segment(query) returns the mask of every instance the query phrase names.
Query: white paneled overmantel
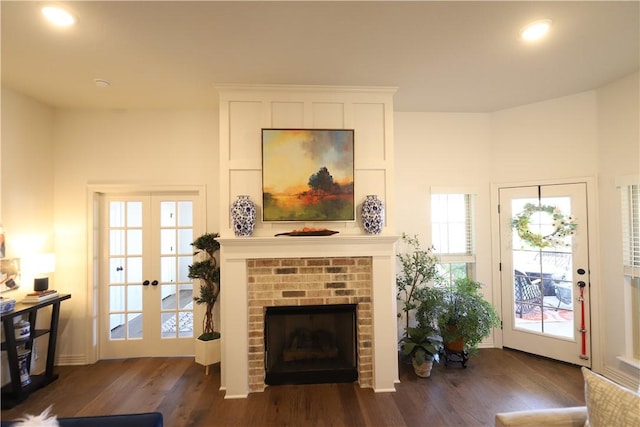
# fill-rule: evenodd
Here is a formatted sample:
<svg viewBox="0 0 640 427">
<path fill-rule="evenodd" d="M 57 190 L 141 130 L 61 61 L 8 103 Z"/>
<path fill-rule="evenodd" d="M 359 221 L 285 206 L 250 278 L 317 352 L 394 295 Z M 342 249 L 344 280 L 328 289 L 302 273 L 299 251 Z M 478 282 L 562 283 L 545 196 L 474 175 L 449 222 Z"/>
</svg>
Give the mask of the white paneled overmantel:
<svg viewBox="0 0 640 427">
<path fill-rule="evenodd" d="M 335 260 L 339 257 L 370 257 L 372 268 L 370 281 L 372 320 L 372 366 L 366 366 L 373 379 L 359 382 L 369 384 L 377 391 L 394 391 L 394 383 L 398 381 L 395 282 L 395 242 L 398 236 L 389 224 L 394 224 L 393 96 L 397 88 L 383 87 L 355 87 L 268 85 L 219 85 L 220 139 L 220 188 L 221 280 L 224 284 L 221 299 L 222 358 L 221 365 L 221 388 L 226 390 L 226 398 L 246 397 L 250 391 L 260 387 L 255 380 L 257 367 L 248 358 L 248 346 L 261 341 L 248 330 L 249 303 L 254 311 L 256 302 L 248 293 L 248 265 L 259 260 L 322 257 Z M 262 128 L 354 129 L 354 164 L 355 220 L 335 222 L 262 222 L 262 149 L 261 132 Z M 258 218 L 252 237 L 235 237 L 230 217 L 230 207 L 238 195 L 248 195 L 256 205 Z M 366 195 L 377 195 L 385 204 L 385 227 L 380 235 L 366 235 L 361 223 L 359 212 Z M 338 234 L 331 236 L 292 237 L 274 235 L 305 227 L 334 229 Z"/>
<path fill-rule="evenodd" d="M 304 226 L 330 228 L 343 234 L 356 235 L 363 233 L 358 214 L 362 202 L 367 194 L 375 194 L 385 203 L 386 227 L 384 234 L 395 234 L 388 228 L 393 222 L 393 163 L 393 98 L 396 88 L 382 87 L 346 87 L 271 85 L 266 86 L 244 85 L 219 85 L 218 89 L 220 104 L 220 234 L 224 237 L 234 237 L 230 217 L 230 206 L 238 195 L 249 195 L 258 207 L 258 219 L 253 234 L 257 236 L 270 236 L 299 227 L 300 223 L 265 223 L 261 222 L 262 210 L 262 157 L 261 128 L 354 129 L 354 185 L 356 208 L 356 222 L 308 223 Z"/>
</svg>

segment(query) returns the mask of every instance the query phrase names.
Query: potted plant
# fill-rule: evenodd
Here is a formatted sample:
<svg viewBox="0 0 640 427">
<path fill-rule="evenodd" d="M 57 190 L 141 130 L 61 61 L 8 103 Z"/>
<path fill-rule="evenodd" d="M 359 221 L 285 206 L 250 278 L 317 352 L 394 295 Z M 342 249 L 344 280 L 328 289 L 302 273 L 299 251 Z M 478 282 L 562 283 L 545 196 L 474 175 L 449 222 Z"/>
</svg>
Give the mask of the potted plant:
<svg viewBox="0 0 640 427">
<path fill-rule="evenodd" d="M 397 298 L 402 304 L 401 308 L 402 312 L 397 317 L 404 317 L 406 334 L 410 325 L 411 316 L 415 311 L 425 300 L 429 300 L 433 298 L 433 293 L 429 285 L 438 277 L 437 268 L 439 259 L 433 252 L 433 248 L 422 249 L 418 237 L 416 236 L 411 237 L 404 233 L 401 235 L 401 242 L 404 246 L 402 251 L 397 254 L 397 258 L 401 265 L 400 272 L 396 275 Z"/>
<path fill-rule="evenodd" d="M 453 284 L 444 286 L 439 289 L 440 301 L 431 308 L 427 303 L 417 309 L 416 317 L 420 323 L 433 321 L 437 323 L 438 329 L 443 339 L 445 350 L 455 353 L 464 353 L 465 362 L 467 352 L 477 352 L 478 344 L 492 333 L 493 328 L 501 326 L 501 321 L 496 310 L 489 302 L 485 300 L 480 292 L 482 283 L 466 278 L 456 280 Z"/>
<path fill-rule="evenodd" d="M 431 373 L 433 362 L 439 362 L 439 354 L 442 348 L 442 340 L 431 327 L 411 327 L 407 329 L 407 333 L 401 340 L 404 355 L 410 357 L 413 365 L 414 371 L 419 377 L 429 377 Z"/>
<path fill-rule="evenodd" d="M 209 365 L 220 361 L 220 333 L 214 329 L 213 311 L 220 292 L 220 270 L 216 256 L 220 248 L 220 244 L 217 240 L 219 233 L 207 233 L 197 238 L 191 245 L 195 248 L 194 256 L 200 255 L 203 259 L 195 262 L 188 267 L 188 277 L 192 279 L 200 279 L 199 295 L 193 297 L 196 304 L 206 306 L 203 320 L 203 331 L 196 341 L 196 362 L 205 366 L 205 371 L 208 375 Z"/>
</svg>

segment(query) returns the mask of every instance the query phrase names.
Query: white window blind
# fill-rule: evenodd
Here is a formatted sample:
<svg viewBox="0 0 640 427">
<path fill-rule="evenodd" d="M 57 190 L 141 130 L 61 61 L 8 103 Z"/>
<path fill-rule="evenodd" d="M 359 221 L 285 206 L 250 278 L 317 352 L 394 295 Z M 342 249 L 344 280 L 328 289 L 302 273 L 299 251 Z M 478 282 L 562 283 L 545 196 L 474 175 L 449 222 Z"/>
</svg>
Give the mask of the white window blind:
<svg viewBox="0 0 640 427">
<path fill-rule="evenodd" d="M 625 275 L 636 278 L 640 277 L 640 185 L 629 185 L 621 187 L 622 208 L 623 246 L 623 258 Z"/>
<path fill-rule="evenodd" d="M 461 193 L 431 193 L 431 214 L 432 244 L 435 253 L 439 255 L 440 261 L 438 268 L 441 278 L 450 284 L 459 278 L 475 278 L 475 258 L 473 200 L 473 195 Z"/>
<path fill-rule="evenodd" d="M 432 242 L 435 253 L 442 255 L 455 255 L 457 259 L 462 261 L 465 257 L 467 262 L 475 260 L 474 254 L 473 221 L 472 195 L 466 194 L 432 194 L 431 198 Z"/>
</svg>

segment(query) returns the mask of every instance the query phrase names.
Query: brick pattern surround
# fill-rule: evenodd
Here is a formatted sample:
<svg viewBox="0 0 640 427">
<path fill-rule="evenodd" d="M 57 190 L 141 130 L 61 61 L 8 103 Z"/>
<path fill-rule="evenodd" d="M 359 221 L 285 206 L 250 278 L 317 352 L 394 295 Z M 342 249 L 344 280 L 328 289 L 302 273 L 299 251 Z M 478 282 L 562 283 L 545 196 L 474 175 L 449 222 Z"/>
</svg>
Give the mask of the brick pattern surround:
<svg viewBox="0 0 640 427">
<path fill-rule="evenodd" d="M 358 380 L 361 387 L 373 387 L 373 363 L 372 346 L 373 330 L 372 307 L 372 257 L 336 257 L 332 258 L 275 258 L 247 259 L 248 296 L 249 379 L 249 392 L 265 391 L 264 344 L 264 321 L 267 306 L 294 306 L 340 304 L 357 304 Z"/>
</svg>

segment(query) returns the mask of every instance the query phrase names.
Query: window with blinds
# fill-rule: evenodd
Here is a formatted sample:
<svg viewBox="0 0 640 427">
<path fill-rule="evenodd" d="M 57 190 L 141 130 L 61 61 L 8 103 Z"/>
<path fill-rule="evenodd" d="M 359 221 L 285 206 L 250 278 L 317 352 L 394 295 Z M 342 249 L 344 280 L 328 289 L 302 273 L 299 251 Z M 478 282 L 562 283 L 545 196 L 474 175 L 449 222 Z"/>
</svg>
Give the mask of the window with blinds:
<svg viewBox="0 0 640 427">
<path fill-rule="evenodd" d="M 441 261 L 440 265 L 442 277 L 450 282 L 462 277 L 475 278 L 475 254 L 473 218 L 473 194 L 447 194 L 431 193 L 431 215 L 432 243 L 435 253 L 439 255 Z"/>
<path fill-rule="evenodd" d="M 634 277 L 640 277 L 640 185 L 630 185 L 622 188 L 621 194 L 622 196 L 622 205 L 623 245 L 623 259 L 625 267 L 625 274 Z"/>
<path fill-rule="evenodd" d="M 629 286 L 628 293 L 630 295 L 631 323 L 631 329 L 632 341 L 631 345 L 634 358 L 640 360 L 640 185 L 622 185 L 621 191 L 623 259 L 624 266 L 625 284 Z"/>
</svg>

